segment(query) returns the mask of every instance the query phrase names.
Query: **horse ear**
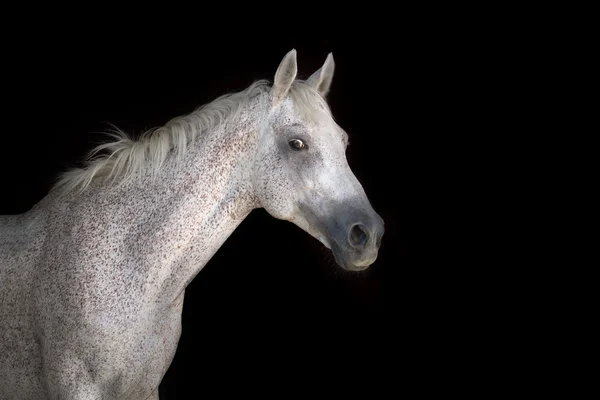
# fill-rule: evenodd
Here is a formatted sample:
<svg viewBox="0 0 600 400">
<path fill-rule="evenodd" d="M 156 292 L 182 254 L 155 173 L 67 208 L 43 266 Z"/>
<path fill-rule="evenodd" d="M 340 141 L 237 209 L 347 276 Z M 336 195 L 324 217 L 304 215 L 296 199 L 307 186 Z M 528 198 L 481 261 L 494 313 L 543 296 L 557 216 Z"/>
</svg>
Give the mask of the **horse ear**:
<svg viewBox="0 0 600 400">
<path fill-rule="evenodd" d="M 276 104 L 283 99 L 286 95 L 297 75 L 297 53 L 295 49 L 291 49 L 283 58 L 275 74 L 272 90 L 274 104 Z"/>
<path fill-rule="evenodd" d="M 315 88 L 324 98 L 329 91 L 331 85 L 335 67 L 335 65 L 332 53 L 330 52 L 327 57 L 322 67 L 320 68 L 309 77 L 306 82 L 311 86 Z"/>
</svg>

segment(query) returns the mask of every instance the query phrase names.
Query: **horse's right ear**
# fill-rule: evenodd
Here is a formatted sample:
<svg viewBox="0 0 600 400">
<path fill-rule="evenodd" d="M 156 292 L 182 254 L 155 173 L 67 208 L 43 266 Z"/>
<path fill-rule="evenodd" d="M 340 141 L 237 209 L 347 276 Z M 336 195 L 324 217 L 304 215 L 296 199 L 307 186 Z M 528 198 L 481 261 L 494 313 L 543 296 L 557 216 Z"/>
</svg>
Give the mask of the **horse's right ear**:
<svg viewBox="0 0 600 400">
<path fill-rule="evenodd" d="M 283 58 L 275 74 L 273 86 L 271 90 L 273 101 L 273 105 L 275 105 L 281 101 L 287 94 L 297 74 L 297 53 L 295 49 L 291 49 Z"/>
<path fill-rule="evenodd" d="M 307 80 L 306 83 L 315 88 L 321 95 L 321 96 L 326 97 L 330 89 L 334 73 L 335 65 L 332 52 L 330 52 L 327 57 L 322 67 L 311 75 Z"/>
</svg>

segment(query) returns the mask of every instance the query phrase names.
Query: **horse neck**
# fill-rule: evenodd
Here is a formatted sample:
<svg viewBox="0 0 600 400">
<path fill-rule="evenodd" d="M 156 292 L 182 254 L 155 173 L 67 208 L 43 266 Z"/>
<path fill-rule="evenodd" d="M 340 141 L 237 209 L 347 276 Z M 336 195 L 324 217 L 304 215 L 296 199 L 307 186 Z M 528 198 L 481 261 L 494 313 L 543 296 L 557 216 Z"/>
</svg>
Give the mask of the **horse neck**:
<svg viewBox="0 0 600 400">
<path fill-rule="evenodd" d="M 128 239 L 130 249 L 137 249 L 141 258 L 147 260 L 148 281 L 153 282 L 149 294 L 170 301 L 176 299 L 235 229 L 258 204 L 252 187 L 251 168 L 257 142 L 259 118 L 249 110 L 243 110 L 235 120 L 228 121 L 212 131 L 202 134 L 180 160 L 167 161 L 154 184 L 142 182 L 136 194 L 121 194 L 129 198 L 127 202 L 137 215 L 127 214 L 127 218 L 137 218 L 136 226 L 140 227 L 138 234 Z"/>
</svg>

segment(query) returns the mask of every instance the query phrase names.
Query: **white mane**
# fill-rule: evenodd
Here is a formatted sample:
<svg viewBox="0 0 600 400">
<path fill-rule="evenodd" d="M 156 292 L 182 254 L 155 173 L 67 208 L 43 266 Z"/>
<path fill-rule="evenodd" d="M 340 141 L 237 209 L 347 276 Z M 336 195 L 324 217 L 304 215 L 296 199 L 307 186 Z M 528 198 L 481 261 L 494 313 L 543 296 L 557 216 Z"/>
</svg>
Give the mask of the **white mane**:
<svg viewBox="0 0 600 400">
<path fill-rule="evenodd" d="M 252 99 L 270 90 L 270 83 L 265 80 L 258 80 L 242 91 L 223 95 L 211 102 L 198 108 L 189 114 L 173 118 L 163 126 L 146 131 L 139 138 L 134 139 L 117 127 L 106 133 L 115 140 L 99 145 L 90 151 L 83 167 L 72 169 L 61 174 L 54 185 L 52 190 L 61 190 L 64 194 L 79 188 L 82 192 L 96 177 L 103 176 L 107 179 L 120 177 L 124 183 L 145 168 L 150 168 L 154 177 L 171 151 L 177 151 L 177 159 L 181 158 L 199 135 L 219 125 L 227 119 L 235 116 Z M 290 89 L 289 93 L 297 109 L 306 116 L 317 107 L 324 109 L 331 116 L 327 103 L 313 87 L 300 80 L 296 80 Z M 98 155 L 101 151 L 107 153 Z"/>
</svg>

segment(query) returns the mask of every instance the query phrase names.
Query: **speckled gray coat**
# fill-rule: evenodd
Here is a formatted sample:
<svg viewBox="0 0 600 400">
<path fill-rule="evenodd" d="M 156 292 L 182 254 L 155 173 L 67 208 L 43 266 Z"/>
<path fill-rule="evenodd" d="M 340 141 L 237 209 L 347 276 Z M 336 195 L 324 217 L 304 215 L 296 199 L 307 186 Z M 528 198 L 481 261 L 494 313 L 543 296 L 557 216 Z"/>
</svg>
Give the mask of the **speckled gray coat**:
<svg viewBox="0 0 600 400">
<path fill-rule="evenodd" d="M 97 148 L 109 153 L 89 161 L 85 168 L 67 172 L 53 190 L 26 214 L 0 217 L 0 399 L 142 399 L 158 399 L 158 387 L 173 358 L 181 332 L 181 315 L 185 288 L 240 223 L 255 208 L 264 207 L 273 217 L 293 222 L 331 249 L 340 267 L 353 271 L 364 269 L 375 261 L 383 232 L 383 221 L 373 210 L 361 186 L 349 168 L 345 156 L 347 135 L 333 120 L 325 99 L 335 70 L 332 54 L 307 81 L 296 80 L 296 53 L 293 49 L 283 59 L 270 86 L 260 81 L 239 93 L 223 97 L 188 115 L 180 117 L 134 141 L 118 130 L 113 141 Z"/>
</svg>

